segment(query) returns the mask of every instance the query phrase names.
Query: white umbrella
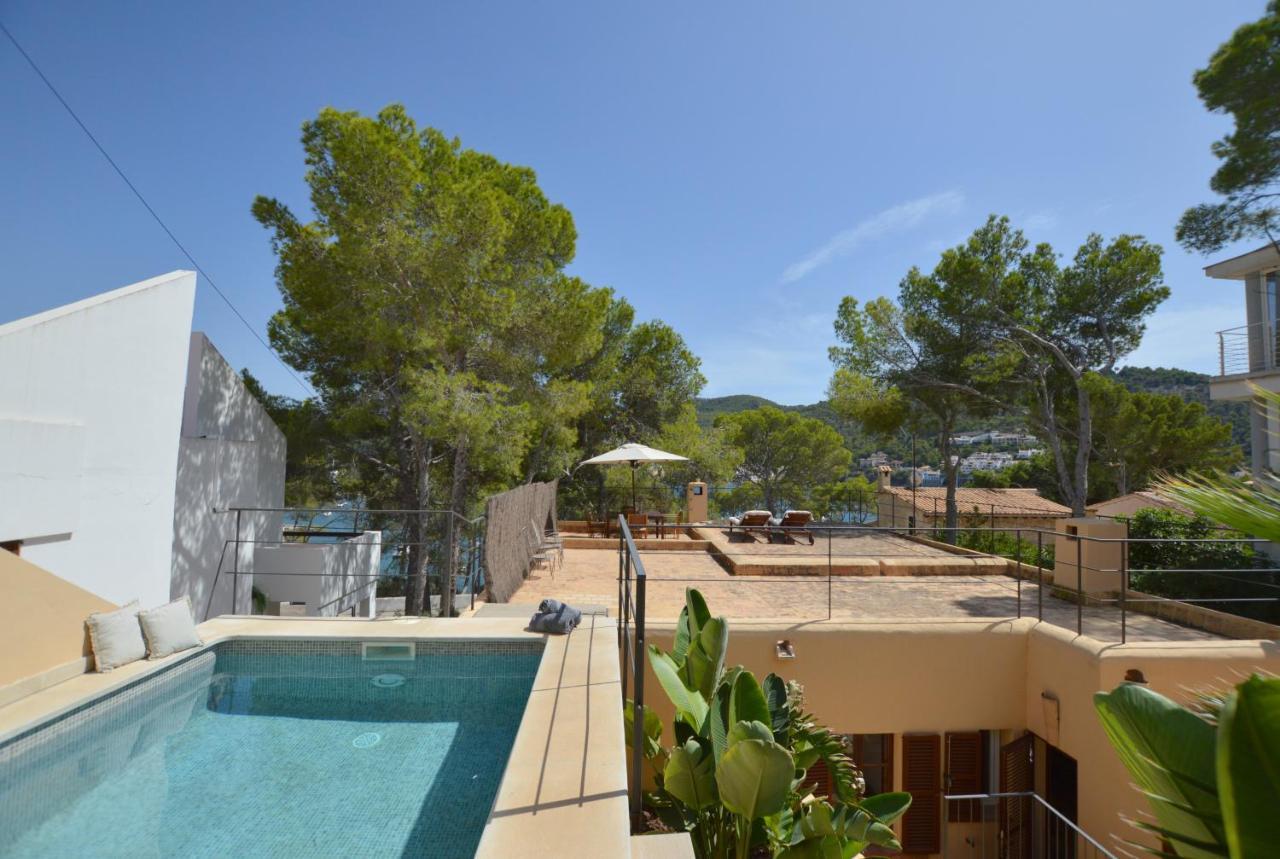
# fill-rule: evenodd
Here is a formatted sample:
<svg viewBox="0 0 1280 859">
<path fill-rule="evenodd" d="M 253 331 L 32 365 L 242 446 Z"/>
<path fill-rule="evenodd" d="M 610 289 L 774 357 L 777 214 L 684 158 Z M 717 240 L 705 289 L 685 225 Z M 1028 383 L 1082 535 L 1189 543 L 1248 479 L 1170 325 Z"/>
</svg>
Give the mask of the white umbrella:
<svg viewBox="0 0 1280 859">
<path fill-rule="evenodd" d="M 584 461 L 579 465 L 606 465 L 629 464 L 632 470 L 633 509 L 636 505 L 635 470 L 641 463 L 687 461 L 686 457 L 666 452 L 636 443 L 626 443 L 615 449 Z"/>
</svg>

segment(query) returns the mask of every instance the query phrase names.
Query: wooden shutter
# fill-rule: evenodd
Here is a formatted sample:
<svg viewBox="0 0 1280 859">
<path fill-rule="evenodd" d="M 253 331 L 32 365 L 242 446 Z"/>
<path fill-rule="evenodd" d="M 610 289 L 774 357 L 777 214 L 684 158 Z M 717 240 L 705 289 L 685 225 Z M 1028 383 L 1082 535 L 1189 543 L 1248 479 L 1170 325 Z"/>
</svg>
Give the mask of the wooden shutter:
<svg viewBox="0 0 1280 859">
<path fill-rule="evenodd" d="M 983 793 L 982 737 L 979 732 L 946 733 L 946 767 L 945 788 L 947 794 L 962 795 Z M 981 818 L 981 800 L 949 800 L 948 804 L 948 822 L 979 822 Z"/>
<path fill-rule="evenodd" d="M 903 853 L 914 854 L 938 853 L 941 849 L 941 736 L 935 735 L 903 735 L 903 789 L 912 796 L 912 805 L 902 819 L 902 837 Z"/>
<path fill-rule="evenodd" d="M 1000 799 L 999 808 L 1001 836 L 1007 859 L 1030 859 L 1032 844 L 1032 801 L 1026 797 L 1009 797 Z M 1027 734 L 1002 747 L 1000 758 L 1000 792 L 1005 793 L 1028 793 L 1034 791 L 1034 736 Z"/>
</svg>

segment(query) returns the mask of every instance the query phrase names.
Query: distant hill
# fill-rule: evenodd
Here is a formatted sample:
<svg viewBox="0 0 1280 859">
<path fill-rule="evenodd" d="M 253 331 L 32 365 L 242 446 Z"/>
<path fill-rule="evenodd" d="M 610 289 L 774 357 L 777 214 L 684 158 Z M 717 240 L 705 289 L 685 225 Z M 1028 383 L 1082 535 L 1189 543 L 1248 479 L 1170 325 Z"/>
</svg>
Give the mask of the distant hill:
<svg viewBox="0 0 1280 859">
<path fill-rule="evenodd" d="M 714 398 L 698 398 L 695 403 L 699 422 L 703 427 L 710 427 L 718 417 L 765 406 L 770 406 L 823 420 L 844 431 L 843 422 L 839 420 L 827 401 L 804 405 L 782 405 L 762 397 L 751 395 L 731 395 Z"/>
<path fill-rule="evenodd" d="M 1205 405 L 1209 414 L 1232 426 L 1232 441 L 1241 446 L 1247 459 L 1250 449 L 1250 436 L 1247 404 L 1242 403 L 1210 401 L 1208 391 L 1209 375 L 1171 368 L 1126 367 L 1114 372 L 1114 377 L 1132 391 L 1165 394 L 1176 394 L 1187 400 Z M 696 399 L 699 424 L 709 428 L 718 417 L 764 406 L 772 406 L 823 420 L 841 432 L 855 456 L 864 456 L 875 450 L 882 449 L 902 458 L 908 447 L 905 439 L 888 440 L 867 436 L 857 426 L 838 418 L 827 401 L 804 405 L 781 405 L 766 398 L 748 394 Z M 993 417 L 966 420 L 956 431 L 991 429 L 1010 431 L 1022 429 L 1021 423 L 1014 415 L 998 415 Z M 922 450 L 921 461 L 928 461 L 935 456 L 930 444 Z"/>
</svg>

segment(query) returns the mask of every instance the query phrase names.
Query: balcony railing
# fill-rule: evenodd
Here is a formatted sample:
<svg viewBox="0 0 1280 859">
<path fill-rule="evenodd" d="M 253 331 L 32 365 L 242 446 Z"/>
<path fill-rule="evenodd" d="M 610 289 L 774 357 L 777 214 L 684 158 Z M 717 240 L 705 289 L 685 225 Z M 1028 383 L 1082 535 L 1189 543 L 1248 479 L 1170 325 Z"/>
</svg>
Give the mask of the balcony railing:
<svg viewBox="0 0 1280 859">
<path fill-rule="evenodd" d="M 1280 351 L 1280 331 L 1270 320 L 1223 330 L 1217 332 L 1219 365 L 1219 376 L 1229 376 L 1275 369 Z"/>
<path fill-rule="evenodd" d="M 952 795 L 944 796 L 953 821 L 964 821 L 974 825 L 967 826 L 962 840 L 944 842 L 943 858 L 962 857 L 966 859 L 1118 859 L 1115 855 L 1039 795 L 1028 792 Z"/>
</svg>

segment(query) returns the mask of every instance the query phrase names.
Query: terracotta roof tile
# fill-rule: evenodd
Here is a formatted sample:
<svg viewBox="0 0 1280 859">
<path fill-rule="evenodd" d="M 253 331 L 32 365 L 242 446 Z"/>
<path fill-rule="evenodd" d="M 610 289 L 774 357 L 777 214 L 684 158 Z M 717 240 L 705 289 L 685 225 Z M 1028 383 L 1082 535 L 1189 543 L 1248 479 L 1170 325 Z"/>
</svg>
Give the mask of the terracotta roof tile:
<svg viewBox="0 0 1280 859">
<path fill-rule="evenodd" d="M 994 504 L 997 516 L 1019 515 L 1049 517 L 1064 517 L 1072 515 L 1070 508 L 1039 495 L 1036 491 L 1028 489 L 1004 489 L 958 488 L 956 492 L 957 506 L 962 515 L 976 506 L 980 512 L 989 512 Z M 946 492 L 945 487 L 919 487 L 915 491 L 918 506 L 923 515 L 932 516 L 935 498 L 939 515 L 942 515 Z M 879 491 L 890 493 L 910 505 L 913 490 L 907 487 L 890 487 Z"/>
</svg>

